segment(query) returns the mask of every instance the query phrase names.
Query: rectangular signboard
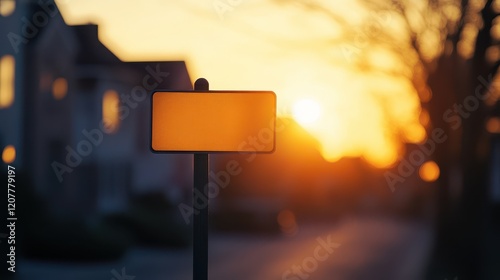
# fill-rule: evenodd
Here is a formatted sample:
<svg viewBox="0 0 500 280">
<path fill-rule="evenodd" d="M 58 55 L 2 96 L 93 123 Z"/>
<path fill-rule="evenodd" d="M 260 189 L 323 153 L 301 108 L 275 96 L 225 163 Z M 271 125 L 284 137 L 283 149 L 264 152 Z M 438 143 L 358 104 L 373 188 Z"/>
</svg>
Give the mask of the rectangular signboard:
<svg viewBox="0 0 500 280">
<path fill-rule="evenodd" d="M 274 152 L 275 140 L 276 96 L 273 91 L 196 91 L 182 92 L 158 91 L 153 93 L 151 100 L 151 149 L 156 152 L 187 152 L 191 153 L 204 152 Z"/>
</svg>

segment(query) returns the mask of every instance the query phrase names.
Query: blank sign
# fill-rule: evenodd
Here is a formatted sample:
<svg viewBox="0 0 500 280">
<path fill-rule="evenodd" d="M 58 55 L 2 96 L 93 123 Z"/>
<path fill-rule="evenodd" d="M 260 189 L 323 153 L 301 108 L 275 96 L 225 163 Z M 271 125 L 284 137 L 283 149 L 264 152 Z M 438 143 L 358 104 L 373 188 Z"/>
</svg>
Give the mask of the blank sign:
<svg viewBox="0 0 500 280">
<path fill-rule="evenodd" d="M 152 94 L 151 147 L 153 151 L 162 152 L 273 152 L 275 143 L 276 95 L 270 91 L 207 91 L 173 92 L 159 91 Z"/>
</svg>

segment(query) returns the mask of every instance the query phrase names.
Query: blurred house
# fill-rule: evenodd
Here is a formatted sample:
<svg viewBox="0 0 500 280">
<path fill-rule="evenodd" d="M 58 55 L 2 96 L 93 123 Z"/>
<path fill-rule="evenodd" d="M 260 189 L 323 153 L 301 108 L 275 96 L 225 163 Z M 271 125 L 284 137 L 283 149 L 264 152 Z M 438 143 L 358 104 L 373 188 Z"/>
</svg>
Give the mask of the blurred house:
<svg viewBox="0 0 500 280">
<path fill-rule="evenodd" d="M 190 184 L 191 157 L 183 155 L 153 155 L 149 149 L 150 107 L 150 91 L 157 89 L 191 90 L 192 85 L 185 63 L 180 61 L 122 62 L 99 41 L 97 25 L 67 26 L 53 1 L 2 1 L 0 20 L 0 35 L 3 39 L 0 43 L 0 148 L 5 163 L 10 163 L 32 179 L 34 190 L 57 212 L 64 208 L 73 213 L 106 213 L 126 210 L 130 195 L 153 191 L 161 191 L 174 202 L 182 198 L 182 194 Z"/>
</svg>

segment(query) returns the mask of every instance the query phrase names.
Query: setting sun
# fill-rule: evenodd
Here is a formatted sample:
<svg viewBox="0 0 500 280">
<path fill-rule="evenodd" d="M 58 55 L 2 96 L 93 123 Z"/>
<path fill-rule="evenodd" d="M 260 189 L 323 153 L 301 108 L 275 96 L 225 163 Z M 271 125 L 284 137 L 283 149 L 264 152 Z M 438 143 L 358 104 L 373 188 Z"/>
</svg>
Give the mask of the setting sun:
<svg viewBox="0 0 500 280">
<path fill-rule="evenodd" d="M 296 102 L 293 107 L 293 116 L 296 121 L 303 125 L 307 125 L 316 122 L 319 118 L 321 114 L 321 109 L 319 103 L 311 99 L 301 99 Z"/>
</svg>

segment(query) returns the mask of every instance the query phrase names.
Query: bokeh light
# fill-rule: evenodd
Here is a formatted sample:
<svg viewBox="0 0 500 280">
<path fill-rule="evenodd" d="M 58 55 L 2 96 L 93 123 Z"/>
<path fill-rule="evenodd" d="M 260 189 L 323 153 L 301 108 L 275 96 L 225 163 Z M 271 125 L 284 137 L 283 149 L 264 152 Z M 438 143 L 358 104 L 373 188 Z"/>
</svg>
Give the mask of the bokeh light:
<svg viewBox="0 0 500 280">
<path fill-rule="evenodd" d="M 431 182 L 436 181 L 439 177 L 440 173 L 440 169 L 436 162 L 432 161 L 428 161 L 426 162 L 420 166 L 419 173 L 421 179 L 427 182 Z"/>
</svg>

